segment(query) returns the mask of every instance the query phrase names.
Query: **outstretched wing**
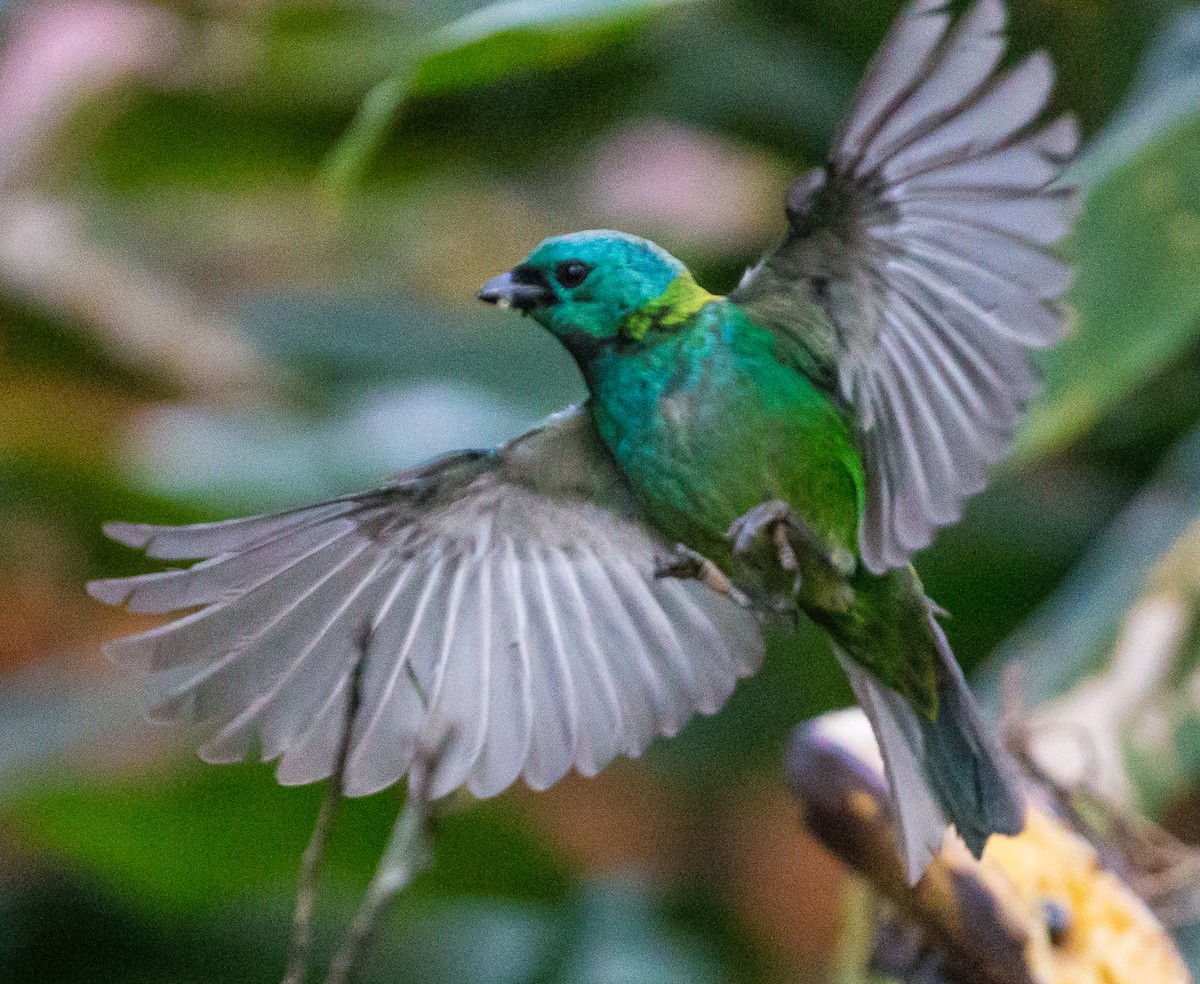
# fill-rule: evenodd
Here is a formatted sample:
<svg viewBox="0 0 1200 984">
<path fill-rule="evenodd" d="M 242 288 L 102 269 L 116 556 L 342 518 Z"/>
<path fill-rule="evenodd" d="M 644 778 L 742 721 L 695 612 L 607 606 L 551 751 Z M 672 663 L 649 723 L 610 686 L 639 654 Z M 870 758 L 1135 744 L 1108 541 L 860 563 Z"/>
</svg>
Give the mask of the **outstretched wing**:
<svg viewBox="0 0 1200 984">
<path fill-rule="evenodd" d="M 277 776 L 290 785 L 326 778 L 335 767 L 356 664 L 362 658 L 360 694 L 343 781 L 349 795 L 368 794 L 399 781 L 418 755 L 433 755 L 430 793 L 437 797 L 466 784 L 477 796 L 495 795 L 522 775 L 532 788 L 547 788 L 572 768 L 593 775 L 618 754 L 638 755 L 656 734 L 675 734 L 695 712 L 714 713 L 761 658 L 761 637 L 752 615 L 697 583 L 654 577 L 655 564 L 671 548 L 637 519 L 627 491 L 596 435 L 589 412 L 576 408 L 496 451 L 460 453 L 402 474 L 382 489 L 276 515 L 176 528 L 119 523 L 106 528 L 112 538 L 165 559 L 208 558 L 190 568 L 91 583 L 92 596 L 142 613 L 197 609 L 167 625 L 108 644 L 110 658 L 150 669 L 156 719 L 210 721 L 215 734 L 200 752 L 209 761 L 240 761 L 257 741 L 265 760 L 282 756 Z"/>
<path fill-rule="evenodd" d="M 1041 52 L 1000 74 L 1005 13 L 1001 0 L 981 0 L 952 27 L 944 0 L 916 0 L 900 17 L 869 67 L 852 114 L 825 167 L 801 177 L 788 195 L 789 234 L 731 296 L 757 321 L 801 344 L 855 410 L 868 481 L 868 501 L 860 529 L 860 552 L 874 572 L 905 564 L 912 552 L 931 543 L 936 528 L 960 519 L 964 500 L 985 486 L 987 467 L 1010 450 L 1014 431 L 1036 386 L 1027 350 L 1050 345 L 1063 335 L 1063 317 L 1055 303 L 1069 285 L 1070 273 L 1051 253 L 1077 210 L 1076 194 L 1059 181 L 1078 144 L 1077 128 L 1070 117 L 1036 128 L 1054 78 L 1049 59 Z"/>
</svg>

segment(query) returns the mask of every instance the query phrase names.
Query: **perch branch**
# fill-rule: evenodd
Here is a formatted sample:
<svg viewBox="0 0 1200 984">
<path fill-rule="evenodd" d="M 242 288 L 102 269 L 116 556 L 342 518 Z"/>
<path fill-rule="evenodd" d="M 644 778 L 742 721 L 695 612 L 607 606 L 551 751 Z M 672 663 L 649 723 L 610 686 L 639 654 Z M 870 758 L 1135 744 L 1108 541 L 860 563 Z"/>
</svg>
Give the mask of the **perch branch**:
<svg viewBox="0 0 1200 984">
<path fill-rule="evenodd" d="M 786 764 L 788 785 L 802 802 L 806 826 L 818 839 L 917 922 L 940 950 L 954 955 L 956 962 L 972 968 L 977 984 L 1037 984 L 1023 956 L 1028 935 L 1023 926 L 1013 920 L 983 882 L 937 858 L 917 886 L 910 886 L 896 849 L 888 794 L 882 777 L 874 769 L 822 734 L 817 724 L 798 727 L 792 738 Z"/>
<path fill-rule="evenodd" d="M 369 631 L 364 630 L 356 659 L 351 671 L 347 709 L 335 761 L 334 771 L 329 780 L 314 826 L 313 832 L 302 858 L 287 968 L 282 984 L 302 984 L 306 975 L 311 939 L 311 923 L 315 905 L 318 878 L 326 847 L 329 830 L 343 795 L 345 768 L 351 746 L 355 720 L 361 705 L 362 672 L 369 645 Z"/>
<path fill-rule="evenodd" d="M 1109 853 L 1106 839 L 1089 840 L 1041 804 L 1046 800 L 1030 797 L 1026 831 L 1017 837 L 993 837 L 981 862 L 975 860 L 952 832 L 916 886 L 908 885 L 896 848 L 890 799 L 881 771 L 852 750 L 869 727 L 860 713 L 846 712 L 798 728 L 788 751 L 787 780 L 803 806 L 806 825 L 815 836 L 896 905 L 899 918 L 877 941 L 876 962 L 911 980 L 982 984 L 1133 984 L 1184 984 L 1191 979 L 1168 934 L 1127 882 L 1103 862 Z M 851 733 L 848 724 L 862 724 Z"/>
<path fill-rule="evenodd" d="M 410 771 L 407 801 L 394 827 L 374 877 L 356 914 L 349 936 L 333 960 L 326 984 L 348 984 L 366 950 L 374 938 L 389 905 L 431 861 L 432 855 L 428 828 L 430 816 L 428 793 L 428 778 L 432 771 L 428 759 L 415 761 Z"/>
</svg>

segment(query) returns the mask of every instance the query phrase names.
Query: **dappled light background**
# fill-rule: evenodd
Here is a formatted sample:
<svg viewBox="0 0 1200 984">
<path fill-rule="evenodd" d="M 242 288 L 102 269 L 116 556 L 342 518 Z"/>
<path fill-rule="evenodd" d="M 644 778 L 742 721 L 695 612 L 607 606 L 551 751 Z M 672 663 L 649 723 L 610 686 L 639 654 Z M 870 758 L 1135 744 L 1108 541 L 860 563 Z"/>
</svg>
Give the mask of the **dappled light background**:
<svg viewBox="0 0 1200 984">
<path fill-rule="evenodd" d="M 160 0 L 0 0 L 0 979 L 54 982 L 274 982 L 282 976 L 296 873 L 321 792 L 276 787 L 269 765 L 200 766 L 185 735 L 138 721 L 138 681 L 104 663 L 100 643 L 150 622 L 91 602 L 83 581 L 145 569 L 141 558 L 102 539 L 103 520 L 197 521 L 295 505 L 376 484 L 388 473 L 449 449 L 500 442 L 583 393 L 570 359 L 533 323 L 476 303 L 477 287 L 549 234 L 609 226 L 655 238 L 680 256 L 710 290 L 725 291 L 783 229 L 782 201 L 792 175 L 820 161 L 866 60 L 900 5 L 890 0 L 513 0 L 477 13 L 478 0 Z M 1165 0 L 1010 0 L 1015 56 L 1044 46 L 1061 70 L 1056 107 L 1077 112 L 1088 140 L 1078 171 L 1088 202 L 1068 249 L 1079 263 L 1071 339 L 1042 360 L 1046 386 L 1012 462 L 917 564 L 933 597 L 951 612 L 950 639 L 995 706 L 999 663 L 1025 656 L 1027 700 L 1097 725 L 1113 797 L 1200 841 L 1200 633 L 1200 83 L 1200 8 Z M 860 941 L 839 935 L 843 869 L 806 836 L 781 779 L 782 747 L 798 720 L 848 703 L 850 693 L 821 639 L 804 629 L 773 639 L 762 674 L 741 684 L 727 708 L 646 755 L 536 796 L 522 789 L 455 811 L 439 828 L 434 865 L 399 904 L 364 975 L 370 981 L 707 983 L 844 979 Z M 371 873 L 402 797 L 394 790 L 347 805 L 337 824 L 315 932 L 327 956 Z M 1147 662 L 1122 613 L 1167 598 L 1176 643 L 1163 660 Z M 1071 691 L 1089 673 L 1099 690 Z"/>
</svg>

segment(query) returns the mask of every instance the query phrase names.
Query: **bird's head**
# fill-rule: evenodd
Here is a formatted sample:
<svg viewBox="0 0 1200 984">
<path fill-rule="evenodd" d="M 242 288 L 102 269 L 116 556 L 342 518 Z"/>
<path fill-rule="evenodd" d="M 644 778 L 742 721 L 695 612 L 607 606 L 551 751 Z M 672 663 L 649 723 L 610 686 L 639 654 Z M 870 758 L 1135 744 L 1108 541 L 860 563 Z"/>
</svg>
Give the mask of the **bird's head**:
<svg viewBox="0 0 1200 984">
<path fill-rule="evenodd" d="M 511 307 L 531 316 L 559 338 L 577 358 L 583 360 L 628 335 L 632 316 L 663 296 L 675 281 L 688 273 L 681 262 L 650 241 L 615 231 L 600 230 L 553 237 L 541 242 L 521 264 L 485 283 L 478 296 L 485 302 Z"/>
</svg>

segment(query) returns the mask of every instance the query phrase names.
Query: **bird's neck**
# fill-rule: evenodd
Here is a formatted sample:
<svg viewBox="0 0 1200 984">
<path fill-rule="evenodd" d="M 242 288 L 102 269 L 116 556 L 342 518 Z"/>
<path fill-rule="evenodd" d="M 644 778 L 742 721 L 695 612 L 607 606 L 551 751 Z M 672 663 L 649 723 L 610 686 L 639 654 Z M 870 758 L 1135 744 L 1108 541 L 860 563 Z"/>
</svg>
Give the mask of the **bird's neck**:
<svg viewBox="0 0 1200 984">
<path fill-rule="evenodd" d="M 682 274 L 660 295 L 626 316 L 613 340 L 595 351 L 592 357 L 579 363 L 593 399 L 593 409 L 602 434 L 612 450 L 628 432 L 655 427 L 663 397 L 687 378 L 694 378 L 720 335 L 709 312 L 722 299 L 698 286 L 689 274 Z"/>
<path fill-rule="evenodd" d="M 625 366 L 661 360 L 662 353 L 657 352 L 662 344 L 684 333 L 693 325 L 704 306 L 721 299 L 700 287 L 689 273 L 685 272 L 674 278 L 662 293 L 626 314 L 611 333 L 602 335 L 580 329 L 556 329 L 555 333 L 574 358 L 591 388 L 616 364 Z"/>
<path fill-rule="evenodd" d="M 719 298 L 698 285 L 689 272 L 684 272 L 674 279 L 663 293 L 627 315 L 622 321 L 618 336 L 627 342 L 643 342 L 655 332 L 673 332 L 683 327 L 708 303 Z"/>
</svg>

